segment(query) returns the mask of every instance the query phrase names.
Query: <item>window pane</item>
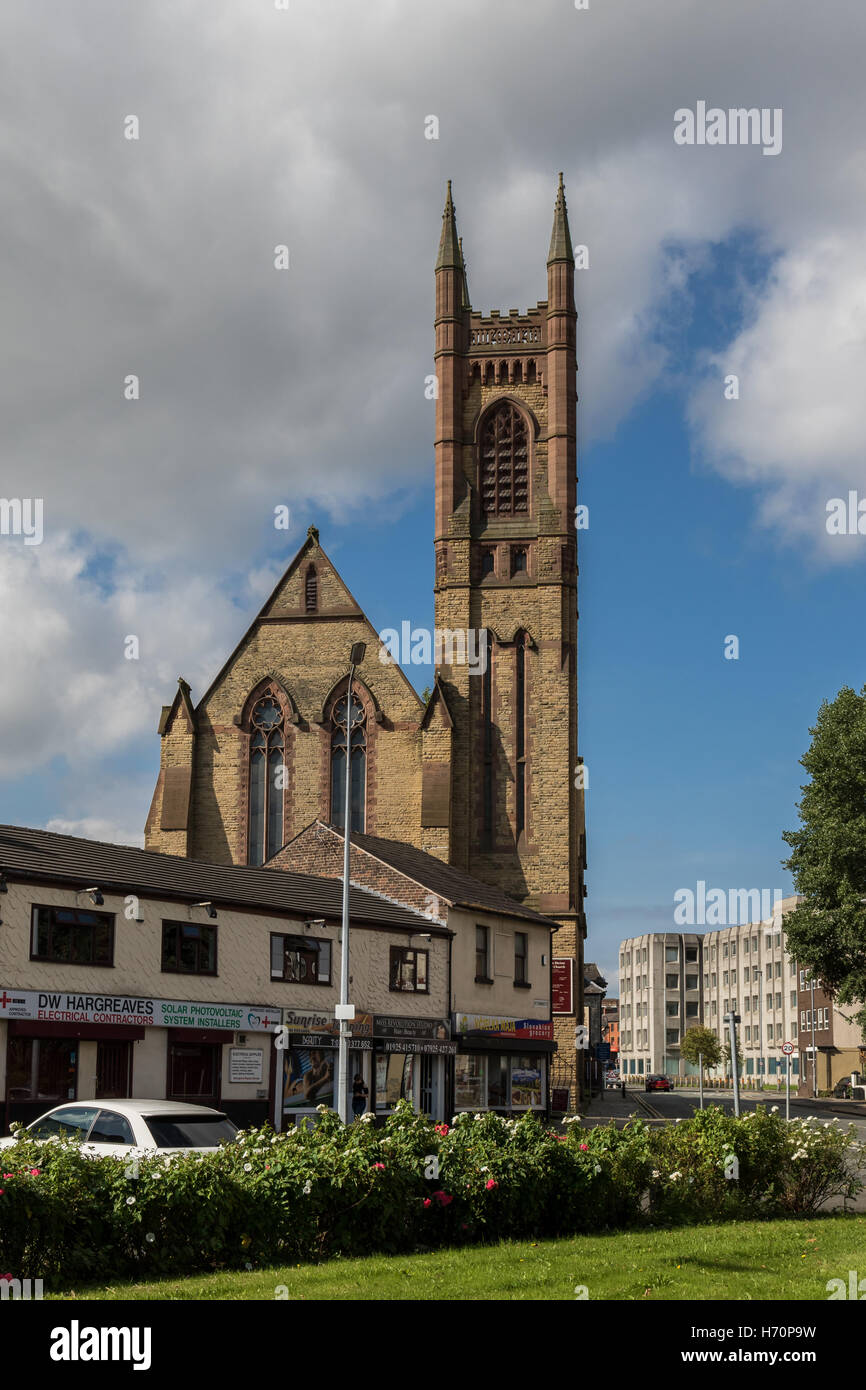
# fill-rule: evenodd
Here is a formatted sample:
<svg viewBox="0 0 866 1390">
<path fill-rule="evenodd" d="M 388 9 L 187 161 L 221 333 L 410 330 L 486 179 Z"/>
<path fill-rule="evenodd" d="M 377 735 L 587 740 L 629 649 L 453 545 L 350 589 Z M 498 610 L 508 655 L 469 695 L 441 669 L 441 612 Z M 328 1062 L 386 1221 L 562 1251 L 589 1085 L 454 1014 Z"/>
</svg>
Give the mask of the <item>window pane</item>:
<svg viewBox="0 0 866 1390">
<path fill-rule="evenodd" d="M 427 990 L 427 971 L 428 953 L 420 950 L 417 954 L 417 961 L 416 984 L 418 990 L 423 991 Z"/>
<path fill-rule="evenodd" d="M 497 1056 L 493 1054 L 488 1059 L 487 1103 L 491 1107 L 499 1107 L 503 1108 L 508 1106 L 508 1059 L 506 1055 Z"/>
<path fill-rule="evenodd" d="M 284 939 L 282 935 L 275 934 L 271 936 L 271 973 L 272 977 L 282 978 L 283 973 L 284 943 Z"/>
<path fill-rule="evenodd" d="M 485 1079 L 485 1057 L 477 1054 L 458 1054 L 455 1059 L 455 1103 L 458 1108 L 478 1109 L 484 1107 Z"/>
<path fill-rule="evenodd" d="M 540 1106 L 542 1102 L 541 1068 L 536 1060 L 530 1057 L 511 1057 L 511 1108 L 516 1109 L 524 1109 L 534 1106 Z"/>
<path fill-rule="evenodd" d="M 249 850 L 249 863 L 253 865 L 262 865 L 264 853 L 265 773 L 265 756 L 262 750 L 252 749 L 250 760 Z"/>
<path fill-rule="evenodd" d="M 269 753 L 269 772 L 267 845 L 266 850 L 268 859 L 282 847 L 283 837 L 283 805 L 284 791 L 278 783 L 283 781 L 283 755 L 281 747 L 276 747 Z"/>
</svg>

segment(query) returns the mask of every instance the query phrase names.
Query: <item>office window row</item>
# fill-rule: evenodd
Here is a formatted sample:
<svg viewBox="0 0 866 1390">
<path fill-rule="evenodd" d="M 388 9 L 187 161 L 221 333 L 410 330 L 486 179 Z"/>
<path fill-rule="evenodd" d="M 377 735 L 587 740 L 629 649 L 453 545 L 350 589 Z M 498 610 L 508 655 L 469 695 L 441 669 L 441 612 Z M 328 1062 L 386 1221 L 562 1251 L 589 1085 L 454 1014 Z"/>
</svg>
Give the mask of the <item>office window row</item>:
<svg viewBox="0 0 866 1390">
<path fill-rule="evenodd" d="M 115 914 L 62 907 L 36 906 L 32 907 L 31 958 L 40 962 L 114 967 Z M 298 984 L 331 986 L 332 982 L 332 941 L 287 933 L 270 933 L 270 979 Z M 162 921 L 161 968 L 162 972 L 198 976 L 218 975 L 217 925 L 166 920 Z M 392 946 L 389 953 L 389 986 L 392 992 L 429 993 L 429 951 Z M 527 934 L 516 933 L 515 956 L 515 981 L 526 976 Z"/>
</svg>

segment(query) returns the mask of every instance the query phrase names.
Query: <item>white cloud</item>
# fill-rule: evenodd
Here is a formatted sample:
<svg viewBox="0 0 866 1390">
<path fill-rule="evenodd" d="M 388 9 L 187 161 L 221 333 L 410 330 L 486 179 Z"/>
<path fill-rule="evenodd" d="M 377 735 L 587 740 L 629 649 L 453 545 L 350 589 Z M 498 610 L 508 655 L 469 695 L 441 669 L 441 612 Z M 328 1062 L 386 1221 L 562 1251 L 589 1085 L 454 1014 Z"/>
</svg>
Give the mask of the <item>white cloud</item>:
<svg viewBox="0 0 866 1390">
<path fill-rule="evenodd" d="M 62 757 L 87 776 L 150 734 L 180 672 L 201 690 L 237 637 L 279 563 L 262 543 L 277 503 L 288 503 L 298 523 L 282 559 L 292 554 L 312 509 L 338 520 L 355 508 L 399 508 L 431 474 L 432 414 L 422 388 L 432 357 L 433 269 L 446 176 L 452 177 L 475 307 L 524 308 L 547 295 L 545 265 L 557 169 L 565 169 L 573 237 L 590 248 L 590 269 L 578 274 L 581 445 L 611 433 L 639 398 L 665 379 L 666 355 L 652 333 L 657 316 L 710 246 L 750 228 L 778 258 L 771 281 L 754 293 L 745 327 L 714 363 L 696 363 L 686 406 L 701 456 L 733 481 L 756 488 L 757 515 L 779 534 L 823 542 L 822 490 L 866 483 L 857 443 L 863 438 L 864 282 L 860 261 L 864 164 L 854 140 L 861 123 L 861 0 L 838 0 L 832 12 L 804 0 L 600 4 L 580 13 L 564 0 L 440 0 L 430 8 L 382 0 L 255 6 L 163 0 L 136 7 L 95 0 L 53 9 L 50 27 L 32 0 L 8 0 L 0 16 L 0 45 L 15 56 L 0 90 L 0 165 L 5 199 L 0 245 L 4 310 L 0 402 L 4 426 L 3 496 L 43 496 L 47 541 L 39 548 L 0 542 L 3 666 L 0 682 L 0 772 L 9 776 Z M 698 100 L 784 108 L 784 151 L 772 160 L 755 149 L 688 149 L 673 145 L 673 112 Z M 740 402 L 723 402 L 708 372 L 741 370 Z M 118 550 L 109 592 L 91 579 L 106 545 Z M 239 614 L 219 587 L 228 573 L 247 574 Z M 78 824 L 100 815 L 96 800 L 74 807 L 72 793 L 60 811 Z M 129 371 L 141 376 L 141 400 L 124 403 L 121 382 Z M 123 661 L 123 636 L 140 635 L 141 662 Z M 291 271 L 273 270 L 273 246 L 290 245 Z M 123 116 L 140 116 L 141 140 L 123 140 Z M 424 117 L 440 116 L 440 141 L 424 140 Z"/>
<path fill-rule="evenodd" d="M 861 236 L 833 235 L 788 251 L 776 264 L 768 285 L 754 296 L 747 325 L 723 352 L 708 359 L 708 376 L 691 402 L 690 418 L 708 461 L 734 481 L 754 485 L 762 489 L 761 519 L 785 533 L 820 545 L 833 558 L 848 558 L 858 553 L 857 540 L 826 535 L 826 501 L 856 488 L 866 498 L 866 394 L 861 387 L 866 375 L 866 272 L 863 265 Z M 728 372 L 739 377 L 739 399 L 724 400 L 722 382 Z"/>
<path fill-rule="evenodd" d="M 86 574 L 87 550 L 67 535 L 59 535 L 34 548 L 6 538 L 0 548 L 0 608 L 5 659 L 0 687 L 0 776 L 13 777 L 59 758 L 79 769 L 124 750 L 147 734 L 155 734 L 161 704 L 169 697 L 181 673 L 201 690 L 241 631 L 244 620 L 233 605 L 203 580 L 190 579 L 179 596 L 169 575 L 159 581 L 149 574 L 125 570 L 116 576 L 116 587 L 106 593 Z M 130 661 L 124 656 L 129 635 L 139 638 L 139 659 Z M 194 648 L 190 648 L 189 631 L 197 633 Z"/>
<path fill-rule="evenodd" d="M 69 820 L 61 818 L 51 818 L 44 828 L 51 832 L 115 844 L 143 847 L 143 832 L 132 830 L 111 820 L 94 817 L 89 817 L 77 820 Z"/>
</svg>

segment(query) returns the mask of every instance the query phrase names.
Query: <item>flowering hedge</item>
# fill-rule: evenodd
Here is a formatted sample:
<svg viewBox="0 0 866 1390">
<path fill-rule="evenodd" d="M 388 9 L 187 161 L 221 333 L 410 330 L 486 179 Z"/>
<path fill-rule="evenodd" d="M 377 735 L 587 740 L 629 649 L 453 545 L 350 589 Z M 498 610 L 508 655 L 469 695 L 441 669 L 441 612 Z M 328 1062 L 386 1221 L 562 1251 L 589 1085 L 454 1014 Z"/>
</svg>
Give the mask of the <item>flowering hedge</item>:
<svg viewBox="0 0 866 1390">
<path fill-rule="evenodd" d="M 49 1278 L 67 1288 L 78 1282 L 324 1259 L 329 1256 L 404 1251 L 488 1240 L 563 1235 L 648 1223 L 697 1222 L 739 1217 L 810 1214 L 830 1195 L 855 1196 L 862 1186 L 866 1147 L 833 1123 L 784 1119 L 762 1107 L 737 1120 L 715 1107 L 660 1130 L 641 1123 L 583 1129 L 575 1116 L 558 1136 L 530 1114 L 511 1121 L 497 1116 L 461 1114 L 450 1125 L 433 1125 L 402 1103 L 382 1130 L 363 1119 L 347 1127 L 322 1106 L 317 1124 L 276 1136 L 268 1127 L 241 1134 L 239 1142 L 207 1153 L 95 1159 L 83 1156 L 76 1141 L 34 1141 L 20 1131 L 17 1144 L 0 1152 L 0 1276 Z"/>
</svg>

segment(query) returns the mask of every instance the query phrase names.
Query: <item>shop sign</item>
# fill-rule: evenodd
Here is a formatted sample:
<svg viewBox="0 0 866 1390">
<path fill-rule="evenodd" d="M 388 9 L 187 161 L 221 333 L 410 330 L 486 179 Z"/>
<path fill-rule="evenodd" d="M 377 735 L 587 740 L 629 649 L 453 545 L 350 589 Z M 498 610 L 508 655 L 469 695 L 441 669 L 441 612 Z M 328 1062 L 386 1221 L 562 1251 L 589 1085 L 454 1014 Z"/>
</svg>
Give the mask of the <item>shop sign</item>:
<svg viewBox="0 0 866 1390">
<path fill-rule="evenodd" d="M 235 1031 L 268 1032 L 280 1023 L 280 1010 L 258 1005 L 214 1003 L 198 1001 L 167 1000 L 121 995 L 23 991 L 0 987 L 0 1018 L 36 1020 L 46 1022 L 156 1027 L 219 1029 Z"/>
<path fill-rule="evenodd" d="M 573 994 L 573 982 L 574 958 L 552 958 L 552 1014 L 572 1014 L 574 1009 Z"/>
<path fill-rule="evenodd" d="M 517 1039 L 553 1040 L 553 1019 L 515 1019 L 507 1017 L 457 1013 L 454 1016 L 454 1030 L 464 1036 L 479 1035 L 490 1037 L 500 1037 Z"/>
<path fill-rule="evenodd" d="M 400 1038 L 388 1038 L 381 1041 L 380 1050 L 386 1053 L 400 1053 L 446 1055 L 455 1055 L 457 1048 L 456 1043 L 449 1040 L 441 1041 L 426 1039 Z"/>
<path fill-rule="evenodd" d="M 235 1084 L 261 1084 L 263 1079 L 263 1049 L 246 1049 L 230 1048 L 229 1053 L 229 1082 Z"/>
<path fill-rule="evenodd" d="M 378 1038 L 422 1039 L 444 1041 L 450 1038 L 450 1020 L 409 1017 L 386 1016 L 374 1016 L 373 1033 Z"/>
<path fill-rule="evenodd" d="M 282 1010 L 282 1025 L 290 1033 L 317 1034 L 334 1038 L 339 1036 L 339 1024 L 334 1015 L 333 1010 L 328 1012 L 287 1008 Z M 372 1037 L 373 1031 L 373 1018 L 371 1014 L 357 1012 L 354 1020 L 349 1023 L 349 1028 L 353 1038 Z"/>
</svg>

